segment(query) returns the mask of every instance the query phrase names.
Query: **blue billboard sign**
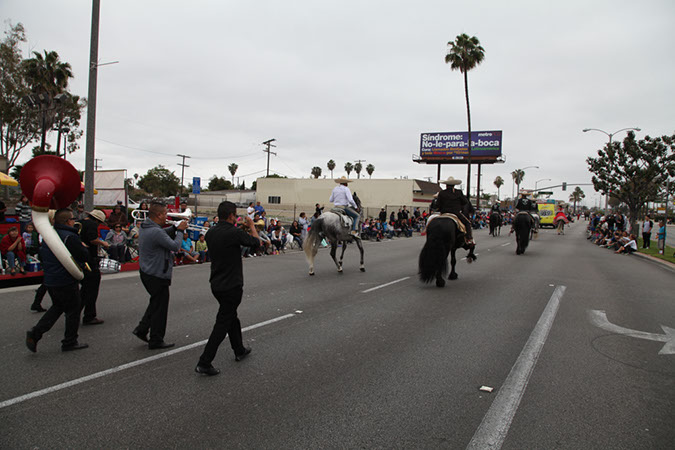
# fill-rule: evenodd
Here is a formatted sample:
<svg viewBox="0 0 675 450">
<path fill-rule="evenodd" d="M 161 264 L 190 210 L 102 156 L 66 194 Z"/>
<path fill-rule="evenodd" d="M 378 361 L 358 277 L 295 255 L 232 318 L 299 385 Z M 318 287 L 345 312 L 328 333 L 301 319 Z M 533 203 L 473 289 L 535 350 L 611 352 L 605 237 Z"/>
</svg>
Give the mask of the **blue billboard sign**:
<svg viewBox="0 0 675 450">
<path fill-rule="evenodd" d="M 420 156 L 423 161 L 460 160 L 468 158 L 468 132 L 437 132 L 433 133 L 422 133 L 420 144 Z M 472 131 L 471 156 L 477 159 L 495 160 L 501 156 L 502 136 L 502 130 L 498 131 Z"/>
</svg>

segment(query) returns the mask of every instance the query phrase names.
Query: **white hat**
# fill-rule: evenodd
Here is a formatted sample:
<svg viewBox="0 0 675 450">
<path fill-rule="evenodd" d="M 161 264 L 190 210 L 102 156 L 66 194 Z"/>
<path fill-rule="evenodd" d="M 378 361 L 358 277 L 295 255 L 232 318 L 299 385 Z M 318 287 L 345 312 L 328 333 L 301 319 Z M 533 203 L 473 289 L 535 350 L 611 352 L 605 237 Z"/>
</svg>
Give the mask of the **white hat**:
<svg viewBox="0 0 675 450">
<path fill-rule="evenodd" d="M 102 223 L 106 221 L 106 217 L 104 212 L 99 210 L 93 210 L 88 213 L 88 214 L 95 219 Z"/>
<path fill-rule="evenodd" d="M 448 185 L 458 185 L 462 184 L 462 181 L 451 176 L 446 180 L 440 181 L 440 183 Z"/>
<path fill-rule="evenodd" d="M 335 179 L 335 182 L 340 184 L 344 183 L 348 183 L 352 181 L 352 180 L 345 178 L 347 177 L 342 176 L 341 178 Z"/>
</svg>

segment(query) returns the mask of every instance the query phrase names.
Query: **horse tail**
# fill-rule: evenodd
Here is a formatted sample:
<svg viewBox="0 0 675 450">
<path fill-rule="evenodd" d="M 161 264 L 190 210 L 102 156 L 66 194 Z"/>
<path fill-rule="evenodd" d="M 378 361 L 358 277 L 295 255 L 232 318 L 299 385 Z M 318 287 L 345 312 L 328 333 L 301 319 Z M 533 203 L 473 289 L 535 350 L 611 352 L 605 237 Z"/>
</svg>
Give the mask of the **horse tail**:
<svg viewBox="0 0 675 450">
<path fill-rule="evenodd" d="M 306 239 L 303 244 L 303 248 L 306 256 L 307 261 L 310 266 L 310 273 L 313 273 L 314 259 L 317 253 L 322 240 L 320 234 L 323 222 L 323 219 L 319 218 L 313 222 Z"/>
<path fill-rule="evenodd" d="M 424 246 L 420 253 L 418 266 L 419 272 L 419 279 L 425 283 L 429 283 L 435 280 L 439 269 L 444 277 L 447 273 L 448 267 L 447 259 L 448 253 L 447 249 L 455 239 L 454 233 L 450 236 L 437 226 L 433 226 L 435 221 L 433 221 L 427 228 L 427 238 Z"/>
<path fill-rule="evenodd" d="M 520 253 L 524 253 L 529 243 L 529 238 L 531 226 L 531 219 L 528 215 L 524 214 L 518 214 L 514 220 L 514 230 L 515 230 L 518 242 L 518 249 Z"/>
</svg>

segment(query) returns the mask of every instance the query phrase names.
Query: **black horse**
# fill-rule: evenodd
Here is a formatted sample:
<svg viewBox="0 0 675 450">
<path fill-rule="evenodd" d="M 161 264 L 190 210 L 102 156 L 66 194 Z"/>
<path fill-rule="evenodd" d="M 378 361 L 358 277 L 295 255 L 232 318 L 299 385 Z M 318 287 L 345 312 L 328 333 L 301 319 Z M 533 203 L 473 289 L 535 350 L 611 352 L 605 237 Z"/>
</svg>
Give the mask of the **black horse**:
<svg viewBox="0 0 675 450">
<path fill-rule="evenodd" d="M 502 215 L 495 211 L 491 213 L 489 221 L 490 227 L 490 234 L 494 237 L 499 236 L 501 232 L 502 220 Z"/>
<path fill-rule="evenodd" d="M 458 232 L 457 226 L 453 219 L 440 217 L 430 221 L 427 226 L 426 231 L 426 242 L 419 256 L 419 277 L 422 282 L 429 283 L 435 279 L 437 287 L 445 287 L 445 282 L 444 277 L 447 272 L 447 259 L 449 252 L 451 255 L 451 271 L 448 279 L 455 280 L 458 276 L 455 270 L 456 262 L 456 250 L 461 247 L 469 250 L 467 257 L 467 262 L 470 263 L 477 259 L 474 253 L 475 244 L 467 248 L 464 239 L 464 235 Z"/>
<path fill-rule="evenodd" d="M 513 228 L 516 235 L 517 247 L 516 254 L 519 255 L 524 253 L 529 243 L 530 235 L 533 225 L 531 216 L 526 212 L 519 212 L 514 219 Z"/>
</svg>

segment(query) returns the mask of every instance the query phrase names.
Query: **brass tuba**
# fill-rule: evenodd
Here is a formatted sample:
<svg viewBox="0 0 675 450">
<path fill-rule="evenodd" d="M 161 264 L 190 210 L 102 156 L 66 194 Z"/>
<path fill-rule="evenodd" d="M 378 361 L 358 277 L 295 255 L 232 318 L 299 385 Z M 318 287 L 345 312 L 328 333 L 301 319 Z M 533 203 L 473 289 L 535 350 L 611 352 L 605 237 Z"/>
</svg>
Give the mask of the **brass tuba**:
<svg viewBox="0 0 675 450">
<path fill-rule="evenodd" d="M 32 219 L 35 227 L 59 261 L 76 280 L 84 279 L 84 273 L 67 249 L 65 245 L 52 226 L 49 219 L 49 208 L 58 209 L 67 207 L 78 197 L 81 187 L 79 175 L 76 169 L 67 161 L 58 157 L 49 155 L 42 155 L 32 159 L 21 169 L 20 183 L 23 194 L 31 201 L 32 209 Z"/>
</svg>

